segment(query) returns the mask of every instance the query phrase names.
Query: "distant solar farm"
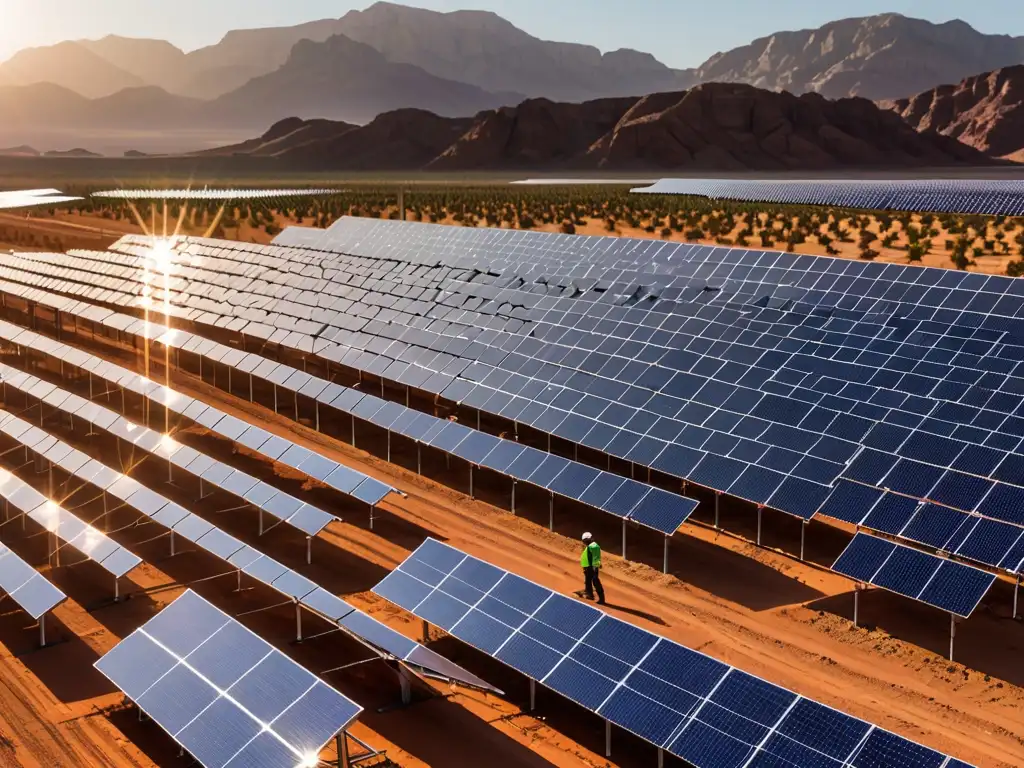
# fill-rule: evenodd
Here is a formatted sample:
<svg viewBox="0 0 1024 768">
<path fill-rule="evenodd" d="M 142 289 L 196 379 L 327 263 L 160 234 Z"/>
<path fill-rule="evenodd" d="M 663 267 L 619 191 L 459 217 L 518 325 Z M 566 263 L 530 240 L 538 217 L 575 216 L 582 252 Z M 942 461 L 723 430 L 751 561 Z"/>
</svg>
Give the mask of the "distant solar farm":
<svg viewBox="0 0 1024 768">
<path fill-rule="evenodd" d="M 471 227 L 396 219 L 334 215 L 339 200 L 377 193 L 324 190 L 320 200 L 288 202 L 296 216 L 329 227 L 285 226 L 264 244 L 224 238 L 224 210 L 204 219 L 186 211 L 180 192 L 123 191 L 114 204 L 157 200 L 164 223 L 98 248 L 11 251 L 0 256 L 0 489 L 5 515 L 0 537 L 0 585 L 22 618 L 0 625 L 0 639 L 43 684 L 58 674 L 91 676 L 92 688 L 61 701 L 89 711 L 141 765 L 291 768 L 325 765 L 578 764 L 868 768 L 939 768 L 1024 762 L 1016 711 L 1024 696 L 1016 666 L 1024 550 L 1024 282 L 1006 275 L 769 250 L 735 242 L 714 244 L 509 228 L 491 210 Z M 829 205 L 832 191 L 665 181 L 653 188 L 668 195 Z M 580 534 L 591 530 L 603 549 L 607 607 L 580 600 Z M 875 189 L 842 189 L 835 205 L 883 210 Z M 187 197 L 224 206 L 240 194 L 205 190 Z M 900 231 L 926 232 L 940 214 L 917 214 Z M 302 198 L 302 189 L 252 195 L 250 218 L 267 197 Z M 1004 228 L 1015 213 L 996 208 L 982 226 Z"/>
</svg>

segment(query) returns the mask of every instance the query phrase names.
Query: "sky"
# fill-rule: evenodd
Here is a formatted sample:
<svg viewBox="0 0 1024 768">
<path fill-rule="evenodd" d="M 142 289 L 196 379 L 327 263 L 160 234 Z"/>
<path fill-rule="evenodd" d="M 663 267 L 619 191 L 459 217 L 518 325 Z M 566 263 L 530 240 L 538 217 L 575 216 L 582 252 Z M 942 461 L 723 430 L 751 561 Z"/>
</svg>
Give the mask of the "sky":
<svg viewBox="0 0 1024 768">
<path fill-rule="evenodd" d="M 573 0 L 408 0 L 405 4 L 441 11 L 472 9 L 493 11 L 535 36 L 546 39 L 591 44 L 605 51 L 626 47 L 649 52 L 668 65 L 679 68 L 697 66 L 716 52 L 731 49 L 776 31 L 816 27 L 836 19 L 893 11 L 938 22 L 959 17 L 984 33 L 1024 35 L 1024 14 L 1020 10 L 1020 0 L 848 0 Z M 108 34 L 166 39 L 187 51 L 217 42 L 228 29 L 290 25 L 318 19 L 340 17 L 349 10 L 366 8 L 369 0 L 169 0 L 0 0 L 0 62 L 22 48 L 50 44 L 69 39 L 98 38 Z"/>
</svg>

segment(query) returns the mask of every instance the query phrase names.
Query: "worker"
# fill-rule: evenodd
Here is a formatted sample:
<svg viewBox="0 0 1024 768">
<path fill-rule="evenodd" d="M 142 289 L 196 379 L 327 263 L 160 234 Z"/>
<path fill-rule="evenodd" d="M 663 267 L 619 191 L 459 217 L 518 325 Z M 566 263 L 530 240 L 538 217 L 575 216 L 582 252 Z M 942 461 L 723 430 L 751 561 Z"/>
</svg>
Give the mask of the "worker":
<svg viewBox="0 0 1024 768">
<path fill-rule="evenodd" d="M 596 590 L 598 604 L 605 605 L 605 595 L 600 579 L 601 557 L 601 550 L 598 544 L 594 541 L 591 533 L 585 532 L 582 537 L 584 547 L 580 561 L 584 572 L 585 582 L 584 596 L 592 601 Z"/>
</svg>

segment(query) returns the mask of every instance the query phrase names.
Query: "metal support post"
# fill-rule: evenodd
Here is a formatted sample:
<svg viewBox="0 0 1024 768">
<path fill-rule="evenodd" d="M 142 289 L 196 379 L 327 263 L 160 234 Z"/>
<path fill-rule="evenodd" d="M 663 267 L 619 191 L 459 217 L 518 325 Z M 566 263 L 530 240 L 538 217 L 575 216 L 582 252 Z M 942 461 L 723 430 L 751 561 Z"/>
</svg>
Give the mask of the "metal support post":
<svg viewBox="0 0 1024 768">
<path fill-rule="evenodd" d="M 170 556 L 174 557 L 175 553 L 175 539 L 174 532 L 172 529 L 170 532 Z"/>
<path fill-rule="evenodd" d="M 1012 618 L 1015 619 L 1017 618 L 1018 606 L 1018 594 L 1021 581 L 1021 577 L 1018 575 L 1015 581 L 1014 593 L 1013 602 L 1013 611 Z"/>
<path fill-rule="evenodd" d="M 471 499 L 475 499 L 474 492 L 474 465 L 470 463 L 469 468 L 469 494 Z"/>
<path fill-rule="evenodd" d="M 530 697 L 529 710 L 531 712 L 535 711 L 536 703 L 536 682 L 534 679 L 530 679 L 530 686 L 529 693 Z"/>
<path fill-rule="evenodd" d="M 351 417 L 351 443 L 353 447 L 356 447 L 356 426 L 355 417 L 353 414 Z"/>
<path fill-rule="evenodd" d="M 668 564 L 669 542 L 669 536 L 665 536 L 664 540 L 663 561 L 663 573 L 668 574 Z"/>
<path fill-rule="evenodd" d="M 115 575 L 114 580 L 114 602 L 120 602 L 120 597 L 119 580 Z"/>
<path fill-rule="evenodd" d="M 517 484 L 515 480 L 513 480 L 511 490 L 511 512 L 514 516 L 516 513 L 515 497 L 516 485 Z"/>
<path fill-rule="evenodd" d="M 263 508 L 259 506 L 258 510 L 259 522 L 259 536 L 262 536 L 264 531 Z"/>
<path fill-rule="evenodd" d="M 626 559 L 627 527 L 627 522 L 626 518 L 622 518 L 622 545 L 621 550 L 623 559 Z"/>
<path fill-rule="evenodd" d="M 295 604 L 296 628 L 296 642 L 302 642 L 302 632 L 301 609 L 300 603 L 296 601 Z"/>
<path fill-rule="evenodd" d="M 607 720 L 605 722 L 605 757 L 611 757 L 611 722 Z"/>
<path fill-rule="evenodd" d="M 40 630 L 39 641 L 40 647 L 42 648 L 46 646 L 46 630 L 45 625 L 46 613 L 40 616 L 39 623 L 39 632 Z"/>
<path fill-rule="evenodd" d="M 950 642 L 949 659 L 952 663 L 954 656 L 954 644 L 956 625 L 956 615 L 951 613 L 950 616 Z"/>
<path fill-rule="evenodd" d="M 350 768 L 350 763 L 346 733 L 344 731 L 336 736 L 336 746 L 338 757 L 338 764 L 339 768 Z"/>
<path fill-rule="evenodd" d="M 311 564 L 312 560 L 312 553 L 311 549 L 312 545 L 312 537 L 310 536 L 306 538 L 306 560 L 307 564 Z"/>
<path fill-rule="evenodd" d="M 404 666 L 398 666 L 398 673 L 401 691 L 401 700 L 403 705 L 409 705 L 412 701 L 411 678 L 410 674 Z"/>
<path fill-rule="evenodd" d="M 659 748 L 657 753 L 658 755 L 657 761 L 658 768 L 664 768 L 664 750 Z"/>
<path fill-rule="evenodd" d="M 422 633 L 422 642 L 425 643 L 429 641 L 429 635 L 430 625 L 428 621 L 422 619 L 422 625 L 421 629 Z"/>
<path fill-rule="evenodd" d="M 807 520 L 801 520 L 801 533 L 800 556 L 800 561 L 804 563 L 805 557 L 805 537 L 807 524 Z"/>
<path fill-rule="evenodd" d="M 320 433 L 320 420 L 319 405 L 319 401 L 314 401 L 315 415 L 315 430 Z"/>
<path fill-rule="evenodd" d="M 549 530 L 553 531 L 554 523 L 554 494 L 552 491 L 549 495 Z"/>
<path fill-rule="evenodd" d="M 375 506 L 370 504 L 369 525 L 369 529 L 372 530 L 374 529 L 375 511 Z"/>
<path fill-rule="evenodd" d="M 757 512 L 757 535 L 756 542 L 759 547 L 761 544 L 762 520 L 763 506 L 758 505 Z"/>
<path fill-rule="evenodd" d="M 854 602 L 853 621 L 854 627 L 858 627 L 859 600 L 859 596 L 861 589 L 858 583 L 855 587 L 854 598 Z"/>
<path fill-rule="evenodd" d="M 386 431 L 386 461 L 391 464 L 391 433 L 390 429 Z"/>
<path fill-rule="evenodd" d="M 417 469 L 417 474 L 422 475 L 421 462 L 421 445 L 418 441 L 416 447 Z"/>
<path fill-rule="evenodd" d="M 715 493 L 714 508 L 714 527 L 716 531 L 720 530 L 719 523 L 719 514 L 720 498 L 721 494 L 717 492 Z"/>
<path fill-rule="evenodd" d="M 278 412 L 278 400 L 277 385 L 272 383 L 273 397 L 273 409 L 275 414 L 279 413 Z"/>
</svg>

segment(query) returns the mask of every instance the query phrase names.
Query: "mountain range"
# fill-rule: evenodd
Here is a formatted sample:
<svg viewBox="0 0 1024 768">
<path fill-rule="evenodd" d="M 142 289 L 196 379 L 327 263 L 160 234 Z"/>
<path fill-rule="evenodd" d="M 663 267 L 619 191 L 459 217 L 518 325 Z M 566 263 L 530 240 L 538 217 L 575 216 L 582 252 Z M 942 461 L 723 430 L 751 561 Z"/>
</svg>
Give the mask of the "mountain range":
<svg viewBox="0 0 1024 768">
<path fill-rule="evenodd" d="M 516 106 L 481 112 L 472 118 L 445 118 L 419 110 L 405 109 L 382 114 L 366 125 L 292 118 L 278 123 L 260 138 L 196 155 L 200 158 L 273 158 L 280 169 L 358 170 L 503 171 L 541 169 L 638 171 L 680 168 L 730 170 L 769 170 L 987 165 L 996 162 L 979 151 L 934 132 L 918 133 L 895 115 L 862 98 L 828 100 L 817 94 L 774 93 L 742 84 L 711 83 L 678 92 L 594 100 L 580 104 L 530 98 Z"/>
<path fill-rule="evenodd" d="M 295 26 L 230 31 L 219 43 L 187 53 L 162 40 L 118 37 L 72 41 L 21 51 L 0 66 L 0 144 L 51 142 L 84 143 L 82 136 L 123 135 L 124 146 L 146 150 L 217 145 L 228 135 L 251 135 L 286 117 L 366 124 L 386 111 L 423 109 L 443 118 L 466 117 L 533 99 L 579 103 L 605 99 L 680 92 L 708 82 L 738 83 L 797 95 L 815 93 L 833 99 L 855 96 L 884 102 L 883 107 L 905 114 L 896 104 L 945 84 L 1024 63 L 1024 37 L 982 34 L 960 20 L 939 24 L 892 14 L 841 20 L 814 29 L 776 33 L 714 56 L 693 69 L 672 69 L 648 54 L 626 48 L 604 53 L 591 46 L 538 39 L 491 12 L 461 11 L 442 13 L 380 2 L 364 10 Z M 971 136 L 949 125 L 947 135 Z M 921 109 L 919 96 L 910 119 Z"/>
</svg>

